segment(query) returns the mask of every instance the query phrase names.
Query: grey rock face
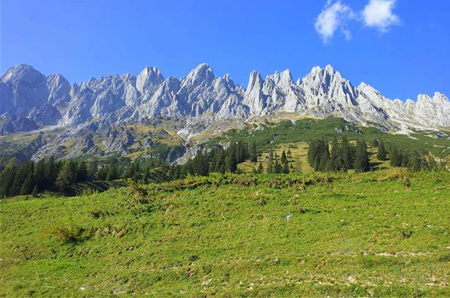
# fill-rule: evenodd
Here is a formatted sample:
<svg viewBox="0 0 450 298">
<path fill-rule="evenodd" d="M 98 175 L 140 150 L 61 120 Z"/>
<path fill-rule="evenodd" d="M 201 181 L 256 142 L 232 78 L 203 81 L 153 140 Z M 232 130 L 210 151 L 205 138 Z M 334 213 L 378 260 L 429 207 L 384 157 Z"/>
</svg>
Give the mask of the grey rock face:
<svg viewBox="0 0 450 298">
<path fill-rule="evenodd" d="M 44 104 L 49 104 L 56 107 L 63 107 L 70 99 L 70 85 L 64 77 L 58 74 L 52 75 L 46 77 L 35 69 L 28 65 L 21 64 L 11 68 L 1 77 L 0 90 L 0 115 L 7 113 L 11 116 L 28 117 L 28 113 L 33 110 L 41 108 Z M 54 116 L 58 116 L 56 113 Z"/>
<path fill-rule="evenodd" d="M 38 125 L 32 120 L 24 117 L 20 117 L 16 119 L 12 119 L 8 120 L 0 126 L 0 135 L 4 135 L 19 132 L 26 131 L 32 131 L 38 129 Z"/>
<path fill-rule="evenodd" d="M 247 89 L 235 84 L 228 75 L 216 77 L 211 67 L 204 63 L 196 67 L 185 77 L 180 79 L 169 77 L 165 79 L 158 68 L 146 66 L 138 76 L 127 74 L 110 76 L 94 79 L 71 86 L 61 75 L 44 76 L 30 66 L 20 65 L 9 69 L 0 79 L 0 116 L 3 120 L 3 133 L 11 133 L 33 129 L 47 125 L 57 125 L 62 133 L 42 152 L 64 152 L 56 144 L 68 137 L 64 132 L 77 131 L 75 137 L 86 138 L 81 142 L 74 142 L 78 152 L 95 152 L 95 147 L 92 135 L 97 135 L 97 130 L 112 132 L 102 136 L 107 152 L 124 152 L 134 145 L 136 140 L 132 133 L 114 134 L 111 129 L 112 125 L 144 124 L 159 117 L 168 117 L 184 122 L 183 127 L 177 128 L 179 136 L 187 142 L 206 129 L 216 132 L 226 129 L 227 125 L 215 125 L 224 120 L 234 120 L 243 122 L 252 118 L 288 113 L 299 115 L 309 115 L 322 118 L 341 117 L 349 121 L 364 125 L 376 124 L 385 129 L 402 130 L 406 128 L 437 129 L 450 126 L 450 103 L 447 97 L 437 92 L 433 97 L 419 95 L 417 101 L 408 100 L 404 101 L 387 99 L 372 86 L 362 83 L 356 88 L 329 65 L 324 68 L 314 67 L 310 73 L 295 83 L 289 70 L 277 72 L 264 78 L 256 71 L 251 72 Z M 154 145 L 151 139 L 140 144 L 148 149 Z"/>
</svg>

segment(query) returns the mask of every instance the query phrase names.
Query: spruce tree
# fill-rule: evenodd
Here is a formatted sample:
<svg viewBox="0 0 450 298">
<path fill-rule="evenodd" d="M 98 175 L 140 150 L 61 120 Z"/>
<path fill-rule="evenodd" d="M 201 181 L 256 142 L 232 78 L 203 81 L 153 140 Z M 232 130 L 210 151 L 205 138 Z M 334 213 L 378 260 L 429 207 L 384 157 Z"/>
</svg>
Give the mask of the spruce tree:
<svg viewBox="0 0 450 298">
<path fill-rule="evenodd" d="M 193 163 L 194 171 L 195 175 L 203 176 L 207 176 L 209 172 L 209 164 L 207 158 L 207 156 L 202 152 L 204 151 L 200 150 L 195 157 L 193 161 Z"/>
<path fill-rule="evenodd" d="M 379 141 L 379 143 L 377 155 L 377 159 L 381 160 L 382 161 L 386 160 L 387 153 L 385 149 L 383 141 Z"/>
<path fill-rule="evenodd" d="M 396 148 L 392 146 L 389 153 L 390 165 L 393 167 L 398 167 L 402 165 L 401 156 Z"/>
<path fill-rule="evenodd" d="M 283 172 L 283 168 L 281 164 L 279 162 L 278 158 L 275 159 L 274 172 L 278 174 L 278 173 L 282 173 Z"/>
<path fill-rule="evenodd" d="M 342 158 L 343 162 L 342 169 L 345 173 L 346 172 L 350 169 L 353 168 L 353 163 L 354 149 L 350 144 L 348 140 L 344 137 L 343 136 L 341 147 L 342 145 Z"/>
<path fill-rule="evenodd" d="M 288 161 L 287 160 L 283 163 L 283 167 L 282 172 L 285 174 L 289 174 L 290 170 Z"/>
<path fill-rule="evenodd" d="M 370 169 L 369 156 L 368 158 L 367 146 L 364 140 L 357 140 L 356 148 L 355 149 L 354 168 L 356 172 L 365 172 L 369 170 Z"/>
<path fill-rule="evenodd" d="M 232 143 L 228 149 L 227 156 L 226 155 L 225 163 L 226 169 L 232 173 L 235 173 L 237 169 L 237 162 L 238 164 L 237 157 L 240 155 L 236 152 L 238 152 L 238 148 L 235 143 Z"/>
<path fill-rule="evenodd" d="M 64 162 L 61 169 L 58 174 L 56 181 L 56 186 L 58 190 L 64 194 L 66 194 L 69 192 L 71 185 L 75 182 L 76 178 L 74 174 L 73 167 L 73 163 L 69 161 L 65 161 L 67 162 Z"/>
<path fill-rule="evenodd" d="M 274 172 L 274 166 L 273 162 L 274 158 L 272 150 L 269 154 L 268 160 L 268 164 L 267 173 L 271 174 L 272 173 Z"/>
<path fill-rule="evenodd" d="M 409 155 L 408 166 L 409 170 L 415 172 L 417 172 L 421 170 L 422 166 L 422 161 L 419 155 L 415 150 L 414 152 Z"/>
<path fill-rule="evenodd" d="M 281 162 L 283 165 L 288 162 L 287 157 L 285 152 L 283 149 L 281 157 Z"/>
<path fill-rule="evenodd" d="M 79 182 L 83 182 L 88 180 L 88 171 L 86 163 L 83 161 L 81 161 L 77 166 L 77 181 Z"/>
</svg>

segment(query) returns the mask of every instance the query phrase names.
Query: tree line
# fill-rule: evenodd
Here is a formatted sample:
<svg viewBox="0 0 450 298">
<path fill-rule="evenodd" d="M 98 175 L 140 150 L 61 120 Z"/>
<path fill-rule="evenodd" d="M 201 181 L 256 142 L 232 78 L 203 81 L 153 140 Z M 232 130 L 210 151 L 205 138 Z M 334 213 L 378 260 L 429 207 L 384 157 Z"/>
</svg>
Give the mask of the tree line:
<svg viewBox="0 0 450 298">
<path fill-rule="evenodd" d="M 257 162 L 258 154 L 256 142 L 249 144 L 240 141 L 238 142 L 231 142 L 227 148 L 220 146 L 216 146 L 207 150 L 199 149 L 194 158 L 189 159 L 184 165 L 172 165 L 168 174 L 168 180 L 181 179 L 189 175 L 206 176 L 213 172 L 222 173 L 228 172 L 235 173 L 239 172 L 237 165 L 249 159 L 253 162 Z"/>
<path fill-rule="evenodd" d="M 148 183 L 152 175 L 152 169 L 159 167 L 168 167 L 163 163 L 156 159 L 149 159 L 144 161 L 138 160 L 124 165 L 115 162 L 105 163 L 101 163 L 95 160 L 91 161 L 70 160 L 58 161 L 53 158 L 40 160 L 39 162 L 27 161 L 21 164 L 14 159 L 12 159 L 0 169 L 0 198 L 21 195 L 35 195 L 47 191 L 56 191 L 65 194 L 70 193 L 72 186 L 77 183 L 88 182 L 97 180 L 110 181 L 122 178 L 129 178 L 141 183 Z M 160 181 L 166 178 L 163 174 L 155 178 Z"/>
<path fill-rule="evenodd" d="M 339 141 L 334 138 L 331 142 L 326 139 L 321 139 L 310 141 L 308 149 L 308 161 L 310 165 L 315 171 L 328 172 L 346 172 L 352 168 L 357 172 L 366 172 L 372 170 L 366 142 L 362 139 L 357 139 L 354 145 L 344 137 Z M 372 146 L 377 148 L 376 156 L 378 160 L 383 161 L 389 160 L 391 167 L 406 167 L 411 171 L 415 172 L 425 170 L 434 171 L 438 171 L 446 169 L 444 162 L 438 163 L 431 154 L 422 155 L 415 151 L 408 151 L 393 146 L 387 151 L 383 141 L 377 139 L 372 142 Z"/>
<path fill-rule="evenodd" d="M 355 145 L 351 144 L 344 136 L 340 141 L 334 138 L 331 142 L 331 147 L 329 141 L 325 139 L 314 140 L 309 143 L 308 150 L 308 161 L 310 165 L 315 171 L 328 172 L 346 172 L 351 169 L 353 169 L 357 172 L 365 172 L 370 170 L 369 155 L 367 149 L 367 143 L 363 140 L 357 140 Z"/>
</svg>

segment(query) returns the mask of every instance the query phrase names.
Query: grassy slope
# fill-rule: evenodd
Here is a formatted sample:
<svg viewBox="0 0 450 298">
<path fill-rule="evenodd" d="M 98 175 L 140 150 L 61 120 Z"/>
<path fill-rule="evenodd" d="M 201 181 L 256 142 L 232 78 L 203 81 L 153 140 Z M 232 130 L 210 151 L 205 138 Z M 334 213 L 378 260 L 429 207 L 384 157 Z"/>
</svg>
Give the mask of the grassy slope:
<svg viewBox="0 0 450 298">
<path fill-rule="evenodd" d="M 385 142 L 387 150 L 391 145 L 408 150 L 416 150 L 422 153 L 431 152 L 434 156 L 443 157 L 450 154 L 450 140 L 445 138 L 438 139 L 426 136 L 427 133 L 420 133 L 412 134 L 411 137 L 404 135 L 397 135 L 383 132 L 375 128 L 369 127 L 359 127 L 353 124 L 347 122 L 340 118 L 332 118 L 323 120 L 309 119 L 303 119 L 299 120 L 293 124 L 291 121 L 285 121 L 280 123 L 264 124 L 264 130 L 254 130 L 259 124 L 249 125 L 249 129 L 239 130 L 231 130 L 224 135 L 209 142 L 211 144 L 221 141 L 242 140 L 246 142 L 256 142 L 259 149 L 265 151 L 276 145 L 301 142 L 308 142 L 314 139 L 323 138 L 330 138 L 345 136 L 350 139 L 365 139 L 370 145 L 374 139 L 381 139 Z"/>
<path fill-rule="evenodd" d="M 269 147 L 263 147 L 267 150 L 263 150 L 258 157 L 258 162 L 252 162 L 248 160 L 238 165 L 238 168 L 242 171 L 248 173 L 252 173 L 254 168 L 258 168 L 259 163 L 261 162 L 265 171 L 267 171 L 269 155 L 270 151 L 277 154 L 280 160 L 283 151 L 287 152 L 291 150 L 291 158 L 288 157 L 288 161 L 293 165 L 293 169 L 289 169 L 291 173 L 299 173 L 308 174 L 313 172 L 313 170 L 310 166 L 308 160 L 308 142 L 298 142 L 296 143 L 283 143 Z M 368 147 L 369 158 L 372 166 L 377 169 L 387 169 L 391 168 L 389 161 L 381 161 L 376 158 L 377 150 L 369 144 Z M 353 170 L 350 170 L 351 173 Z"/>
<path fill-rule="evenodd" d="M 207 178 L 191 178 L 166 184 L 148 186 L 148 199 L 140 199 L 127 188 L 112 189 L 104 193 L 81 197 L 20 200 L 3 200 L 0 204 L 0 296 L 14 297 L 34 294 L 38 296 L 66 296 L 147 295 L 164 297 L 213 295 L 233 297 L 240 296 L 351 296 L 450 296 L 449 270 L 450 266 L 450 173 L 423 173 L 410 177 L 411 186 L 408 190 L 401 184 L 402 175 L 392 170 L 356 175 L 335 174 L 331 175 L 249 176 L 219 176 Z M 64 230 L 76 235 L 74 242 L 63 242 Z M 307 194 L 297 183 L 305 177 Z"/>
</svg>

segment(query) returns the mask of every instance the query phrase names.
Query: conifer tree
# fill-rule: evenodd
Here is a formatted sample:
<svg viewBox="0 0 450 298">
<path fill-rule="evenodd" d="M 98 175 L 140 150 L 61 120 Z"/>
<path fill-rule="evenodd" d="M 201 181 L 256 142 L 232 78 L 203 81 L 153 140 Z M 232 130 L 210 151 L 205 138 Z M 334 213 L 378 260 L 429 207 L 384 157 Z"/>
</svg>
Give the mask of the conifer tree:
<svg viewBox="0 0 450 298">
<path fill-rule="evenodd" d="M 283 149 L 281 157 L 281 162 L 284 166 L 285 163 L 287 163 L 287 157 L 285 152 Z"/>
<path fill-rule="evenodd" d="M 346 172 L 353 167 L 353 163 L 354 149 L 350 144 L 346 137 L 343 137 L 341 146 L 342 148 L 342 161 L 343 159 L 342 169 L 345 173 Z"/>
<path fill-rule="evenodd" d="M 288 161 L 287 160 L 283 163 L 283 167 L 282 172 L 285 174 L 289 174 L 290 170 Z"/>
<path fill-rule="evenodd" d="M 282 165 L 279 162 L 278 158 L 275 159 L 274 172 L 277 173 L 282 173 L 283 169 Z"/>
<path fill-rule="evenodd" d="M 77 170 L 77 181 L 79 182 L 83 182 L 88 180 L 88 171 L 86 163 L 84 161 L 80 161 L 82 162 L 78 163 Z"/>
<path fill-rule="evenodd" d="M 398 167 L 402 166 L 402 163 L 401 156 L 396 148 L 392 146 L 389 153 L 390 165 L 393 167 Z"/>
<path fill-rule="evenodd" d="M 356 172 L 365 172 L 369 170 L 370 169 L 369 156 L 368 158 L 367 146 L 364 140 L 357 140 L 355 151 L 354 165 L 353 168 L 354 168 Z"/>
<path fill-rule="evenodd" d="M 272 150 L 269 154 L 268 160 L 268 164 L 267 173 L 271 174 L 272 173 L 274 172 L 274 163 L 273 165 L 274 156 Z"/>
<path fill-rule="evenodd" d="M 421 170 L 422 165 L 422 161 L 419 155 L 415 150 L 414 152 L 409 155 L 408 166 L 409 170 L 415 172 L 417 172 Z"/>
<path fill-rule="evenodd" d="M 73 170 L 74 166 L 73 162 L 69 161 L 65 161 L 67 162 L 64 162 L 59 173 L 58 174 L 56 181 L 56 186 L 60 192 L 66 194 L 69 192 L 71 185 L 75 182 L 76 178 L 76 176 Z"/>
<path fill-rule="evenodd" d="M 201 149 L 196 155 L 193 161 L 194 173 L 196 175 L 203 176 L 207 176 L 209 172 L 209 164 L 207 158 L 207 157 L 203 152 Z"/>
<path fill-rule="evenodd" d="M 387 153 L 385 149 L 383 141 L 380 140 L 379 142 L 377 155 L 377 159 L 381 160 L 382 161 L 386 160 Z"/>
<path fill-rule="evenodd" d="M 237 165 L 238 161 L 237 160 L 237 156 L 239 156 L 239 154 L 237 154 L 238 148 L 235 143 L 232 143 L 228 149 L 227 155 L 225 161 L 225 163 L 226 169 L 232 173 L 235 173 L 237 169 Z"/>
</svg>

